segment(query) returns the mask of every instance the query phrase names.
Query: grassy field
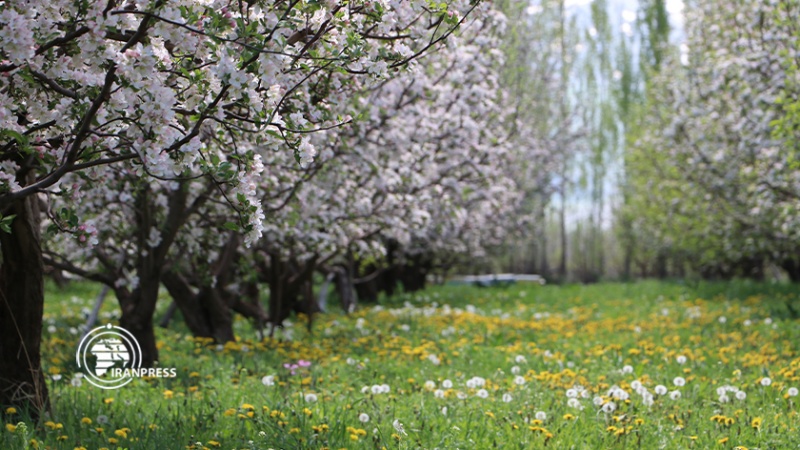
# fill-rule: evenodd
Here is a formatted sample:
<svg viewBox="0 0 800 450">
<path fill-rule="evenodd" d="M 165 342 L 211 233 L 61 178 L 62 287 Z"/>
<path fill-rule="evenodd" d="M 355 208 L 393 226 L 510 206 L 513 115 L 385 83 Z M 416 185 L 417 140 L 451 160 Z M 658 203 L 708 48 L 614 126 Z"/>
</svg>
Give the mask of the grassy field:
<svg viewBox="0 0 800 450">
<path fill-rule="evenodd" d="M 310 335 L 302 318 L 295 319 L 276 339 L 258 342 L 248 322 L 236 322 L 241 341 L 222 346 L 193 339 L 177 321 L 171 330 L 159 330 L 161 366 L 178 368 L 178 378 L 137 380 L 113 392 L 94 387 L 77 375 L 74 354 L 84 318 L 99 288 L 88 284 L 73 285 L 68 292 L 49 291 L 43 348 L 54 412 L 46 423 L 17 426 L 24 418 L 10 410 L 0 432 L 0 448 L 127 449 L 341 449 L 479 449 L 718 448 L 799 449 L 800 321 L 791 318 L 787 302 L 800 309 L 796 286 L 743 283 L 689 285 L 647 282 L 585 286 L 515 286 L 504 290 L 445 286 L 367 307 L 350 316 L 334 313 L 317 316 Z M 100 317 L 103 324 L 117 317 L 111 300 Z"/>
</svg>

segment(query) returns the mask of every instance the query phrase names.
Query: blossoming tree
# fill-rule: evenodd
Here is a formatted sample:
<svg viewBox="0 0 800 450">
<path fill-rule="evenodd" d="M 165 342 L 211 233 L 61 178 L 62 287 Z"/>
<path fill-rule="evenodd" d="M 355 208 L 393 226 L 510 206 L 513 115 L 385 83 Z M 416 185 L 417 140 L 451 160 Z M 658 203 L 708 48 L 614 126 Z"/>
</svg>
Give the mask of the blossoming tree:
<svg viewBox="0 0 800 450">
<path fill-rule="evenodd" d="M 61 0 L 45 2 L 4 2 L 0 7 L 0 210 L 4 232 L 0 234 L 3 262 L 0 271 L 0 346 L 1 404 L 29 405 L 40 411 L 48 402 L 40 367 L 39 350 L 43 297 L 40 213 L 47 197 L 68 200 L 74 191 L 93 185 L 90 169 L 130 162 L 141 177 L 162 180 L 205 176 L 228 191 L 224 201 L 237 210 L 247 244 L 260 237 L 263 212 L 252 187 L 261 169 L 254 149 L 259 145 L 276 145 L 275 150 L 292 151 L 301 164 L 311 163 L 315 154 L 307 139 L 312 129 L 300 128 L 284 100 L 302 92 L 311 102 L 316 121 L 335 120 L 325 96 L 329 74 L 349 74 L 338 79 L 344 85 L 360 78 L 383 77 L 441 42 L 474 6 L 472 2 L 376 1 L 341 2 L 265 1 L 126 1 L 88 2 Z M 157 277 L 166 252 L 149 252 L 141 263 L 140 283 L 131 293 L 150 299 L 157 291 Z M 92 229 L 76 214 L 74 206 L 66 205 L 51 216 L 64 229 L 91 241 Z M 425 42 L 413 55 L 394 50 L 403 40 Z M 134 335 L 148 333 L 143 321 L 132 322 Z M 145 318 L 153 300 L 133 313 Z M 71 173 L 72 186 L 62 183 Z M 275 141 L 264 141 L 262 136 L 275 136 Z"/>
</svg>

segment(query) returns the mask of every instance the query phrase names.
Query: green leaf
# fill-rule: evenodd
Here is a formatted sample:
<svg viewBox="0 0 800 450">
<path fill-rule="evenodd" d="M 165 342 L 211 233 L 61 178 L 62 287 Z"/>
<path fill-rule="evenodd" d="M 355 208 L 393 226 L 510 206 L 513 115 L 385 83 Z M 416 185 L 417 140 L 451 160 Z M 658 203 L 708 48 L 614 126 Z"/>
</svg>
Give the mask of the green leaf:
<svg viewBox="0 0 800 450">
<path fill-rule="evenodd" d="M 0 216 L 1 217 L 0 222 L 0 230 L 9 234 L 11 234 L 11 231 L 10 226 L 16 216 L 17 215 L 10 215 L 4 217 Z"/>
</svg>

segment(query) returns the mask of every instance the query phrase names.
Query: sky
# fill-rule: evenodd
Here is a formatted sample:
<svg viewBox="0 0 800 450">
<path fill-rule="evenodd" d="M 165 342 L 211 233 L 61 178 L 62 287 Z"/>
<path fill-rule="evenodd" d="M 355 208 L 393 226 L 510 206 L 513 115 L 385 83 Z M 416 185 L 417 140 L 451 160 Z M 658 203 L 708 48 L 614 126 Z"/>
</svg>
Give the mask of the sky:
<svg viewBox="0 0 800 450">
<path fill-rule="evenodd" d="M 608 0 L 609 13 L 613 27 L 617 27 L 625 34 L 631 33 L 639 10 L 638 0 Z M 578 221 L 583 221 L 588 217 L 592 208 L 590 194 L 588 190 L 575 192 L 567 198 L 567 220 L 570 228 L 574 227 Z M 619 165 L 612 161 L 607 168 L 609 172 L 604 184 L 605 199 L 603 216 L 604 218 L 602 227 L 607 228 L 612 225 L 613 215 L 612 208 L 616 207 L 614 197 L 618 192 L 615 176 L 619 176 Z M 666 4 L 673 30 L 673 40 L 678 43 L 682 40 L 683 16 L 683 0 L 666 0 Z M 579 24 L 583 19 L 590 27 L 590 6 L 593 0 L 565 0 L 565 7 L 579 18 Z"/>
</svg>

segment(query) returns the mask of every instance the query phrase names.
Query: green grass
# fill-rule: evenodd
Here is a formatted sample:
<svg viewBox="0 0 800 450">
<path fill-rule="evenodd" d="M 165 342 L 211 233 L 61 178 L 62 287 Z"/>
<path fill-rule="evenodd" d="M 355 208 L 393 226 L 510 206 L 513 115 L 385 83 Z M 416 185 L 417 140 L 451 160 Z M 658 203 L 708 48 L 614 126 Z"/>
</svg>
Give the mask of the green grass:
<svg viewBox="0 0 800 450">
<path fill-rule="evenodd" d="M 178 321 L 171 330 L 158 330 L 162 366 L 178 368 L 177 379 L 136 380 L 115 391 L 104 391 L 84 381 L 74 387 L 74 355 L 85 310 L 90 308 L 99 288 L 90 284 L 73 284 L 65 293 L 48 286 L 43 353 L 46 371 L 62 377 L 49 382 L 53 411 L 48 423 L 28 424 L 26 442 L 34 439 L 39 448 L 68 449 L 81 448 L 180 449 L 185 448 L 312 449 L 435 448 L 445 449 L 614 448 L 798 448 L 798 399 L 788 395 L 790 387 L 800 388 L 800 322 L 792 318 L 786 303 L 800 303 L 794 286 L 740 282 L 722 284 L 643 283 L 552 286 L 518 285 L 504 290 L 446 286 L 391 299 L 376 307 L 366 307 L 351 316 L 333 313 L 316 316 L 312 335 L 298 318 L 275 339 L 257 343 L 254 330 L 245 320 L 235 323 L 240 341 L 222 348 L 192 339 Z M 0 429 L 0 449 L 22 449 L 22 430 Z M 742 401 L 729 391 L 724 403 L 716 391 L 725 384 L 747 393 Z M 100 323 L 117 319 L 114 299 L 108 299 Z M 652 405 L 631 386 L 637 381 L 652 394 Z M 312 365 L 292 371 L 282 366 L 303 359 Z M 585 391 L 569 404 L 568 390 L 578 386 Z M 6 423 L 13 426 L 24 418 L 9 414 Z M 274 375 L 275 385 L 265 386 L 261 378 Z M 670 393 L 656 396 L 657 385 L 664 385 Z M 388 385 L 389 393 L 372 393 L 381 385 Z M 675 377 L 684 378 L 685 386 L 675 386 Z M 625 391 L 608 394 L 616 386 Z M 402 433 L 392 423 L 402 423 Z"/>
</svg>

